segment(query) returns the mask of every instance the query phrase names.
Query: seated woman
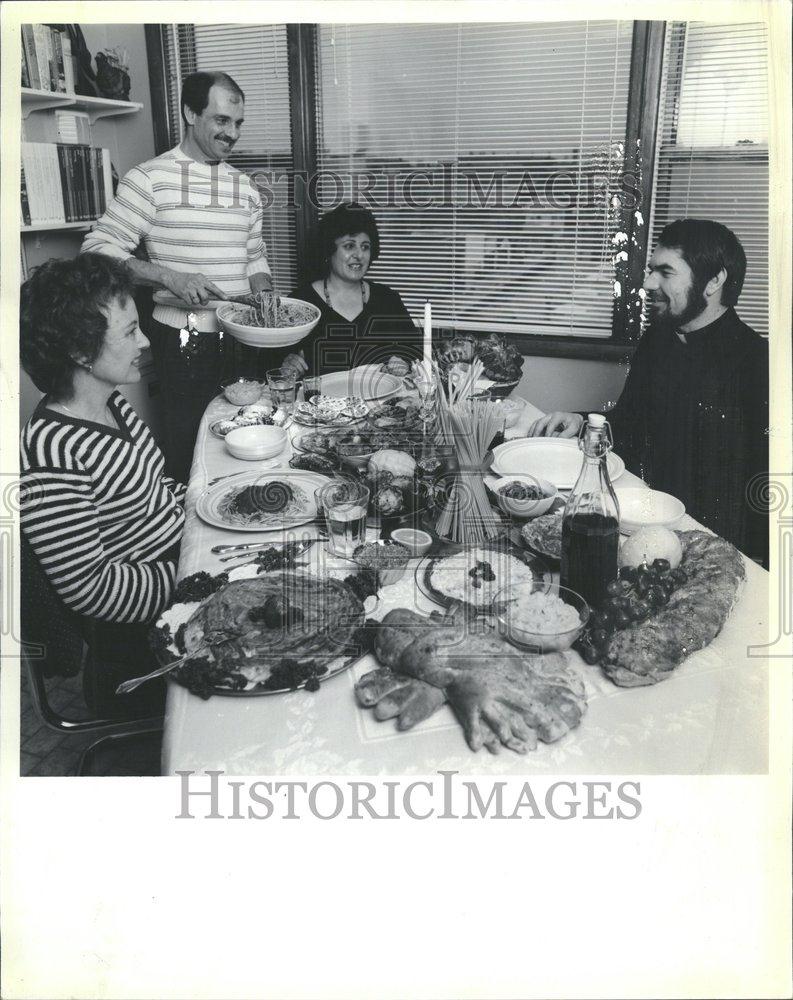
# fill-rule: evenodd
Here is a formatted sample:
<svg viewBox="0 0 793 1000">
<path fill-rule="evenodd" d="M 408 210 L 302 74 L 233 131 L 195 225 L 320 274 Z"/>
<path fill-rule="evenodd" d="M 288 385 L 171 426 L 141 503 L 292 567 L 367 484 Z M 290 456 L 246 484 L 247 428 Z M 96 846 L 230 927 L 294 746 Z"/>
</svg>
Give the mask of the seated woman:
<svg viewBox="0 0 793 1000">
<path fill-rule="evenodd" d="M 377 224 L 372 212 L 355 203 L 345 203 L 323 216 L 319 224 L 319 241 L 323 264 L 321 277 L 298 288 L 290 295 L 316 305 L 322 312 L 316 328 L 299 344 L 299 356 L 294 353 L 284 361 L 287 366 L 295 366 L 316 375 L 345 370 L 365 364 L 384 364 L 395 356 L 404 360 L 397 373 L 407 373 L 410 362 L 422 357 L 422 339 L 398 293 L 385 285 L 364 278 L 369 268 L 379 255 L 380 242 Z"/>
<path fill-rule="evenodd" d="M 109 666 L 102 676 L 86 677 L 86 693 L 90 706 L 103 714 L 124 714 L 131 702 L 114 703 L 112 695 L 120 678 L 145 673 L 154 666 L 146 638 L 147 627 L 168 604 L 173 591 L 184 518 L 182 504 L 186 487 L 163 475 L 164 459 L 148 429 L 116 387 L 140 381 L 139 363 L 148 341 L 140 329 L 129 276 L 124 267 L 106 256 L 83 254 L 72 260 L 52 260 L 38 268 L 21 288 L 20 349 L 22 364 L 38 389 L 46 393 L 21 433 L 21 530 L 53 588 L 67 608 L 92 621 L 94 662 Z M 157 691 L 149 690 L 147 699 L 156 701 Z M 139 708 L 150 708 L 144 696 Z"/>
</svg>

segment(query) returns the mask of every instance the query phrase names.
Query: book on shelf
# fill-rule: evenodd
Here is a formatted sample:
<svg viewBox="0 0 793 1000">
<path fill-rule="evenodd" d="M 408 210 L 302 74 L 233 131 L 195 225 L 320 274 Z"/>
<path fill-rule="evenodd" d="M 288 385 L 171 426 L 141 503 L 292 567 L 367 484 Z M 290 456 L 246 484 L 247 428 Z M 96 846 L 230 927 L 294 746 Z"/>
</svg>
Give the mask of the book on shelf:
<svg viewBox="0 0 793 1000">
<path fill-rule="evenodd" d="M 74 76 L 70 41 L 65 33 L 45 24 L 24 24 L 21 29 L 23 57 L 23 85 L 32 89 L 57 92 L 74 92 Z"/>
<path fill-rule="evenodd" d="M 22 42 L 29 78 L 29 86 L 33 89 L 37 90 L 42 89 L 39 73 L 32 25 L 26 24 L 22 26 Z"/>
<path fill-rule="evenodd" d="M 31 225 L 31 219 L 26 184 L 24 168 L 24 164 L 21 164 L 21 212 L 23 225 Z"/>
<path fill-rule="evenodd" d="M 63 143 L 90 145 L 91 135 L 89 114 L 84 112 L 58 111 L 54 112 L 57 129 L 57 141 Z"/>
<path fill-rule="evenodd" d="M 22 142 L 23 187 L 22 208 L 24 225 L 69 223 L 94 221 L 103 214 L 112 195 L 112 172 L 109 150 L 81 144 Z"/>
</svg>

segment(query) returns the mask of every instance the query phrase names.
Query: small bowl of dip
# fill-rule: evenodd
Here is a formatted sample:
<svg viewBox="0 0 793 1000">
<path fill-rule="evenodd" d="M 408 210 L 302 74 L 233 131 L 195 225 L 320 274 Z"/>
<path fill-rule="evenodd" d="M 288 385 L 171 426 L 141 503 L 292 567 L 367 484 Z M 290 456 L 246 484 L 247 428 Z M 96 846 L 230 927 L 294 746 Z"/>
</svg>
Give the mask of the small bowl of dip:
<svg viewBox="0 0 793 1000">
<path fill-rule="evenodd" d="M 227 401 L 236 406 L 244 406 L 258 401 L 261 397 L 264 386 L 262 382 L 248 378 L 240 377 L 226 380 L 220 384 L 220 389 Z"/>
<path fill-rule="evenodd" d="M 544 591 L 541 584 L 533 582 L 506 587 L 497 593 L 493 603 L 497 618 L 500 634 L 514 645 L 542 653 L 568 650 L 578 638 L 589 621 L 590 609 L 583 597 L 566 587 L 554 585 Z"/>
</svg>

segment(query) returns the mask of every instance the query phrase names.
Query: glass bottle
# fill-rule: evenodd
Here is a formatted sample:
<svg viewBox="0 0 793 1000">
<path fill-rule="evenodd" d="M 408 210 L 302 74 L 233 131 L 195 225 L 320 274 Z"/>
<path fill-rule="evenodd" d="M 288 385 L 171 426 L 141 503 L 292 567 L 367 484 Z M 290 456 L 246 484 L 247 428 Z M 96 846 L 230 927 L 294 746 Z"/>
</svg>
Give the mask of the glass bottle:
<svg viewBox="0 0 793 1000">
<path fill-rule="evenodd" d="M 606 587 L 618 574 L 619 526 L 619 505 L 610 480 L 607 465 L 608 454 L 612 446 L 610 427 L 602 414 L 590 414 L 580 434 L 579 445 L 584 455 L 582 469 L 565 505 L 562 527 L 561 585 L 567 587 L 581 595 L 593 609 L 600 607 L 606 597 Z"/>
</svg>

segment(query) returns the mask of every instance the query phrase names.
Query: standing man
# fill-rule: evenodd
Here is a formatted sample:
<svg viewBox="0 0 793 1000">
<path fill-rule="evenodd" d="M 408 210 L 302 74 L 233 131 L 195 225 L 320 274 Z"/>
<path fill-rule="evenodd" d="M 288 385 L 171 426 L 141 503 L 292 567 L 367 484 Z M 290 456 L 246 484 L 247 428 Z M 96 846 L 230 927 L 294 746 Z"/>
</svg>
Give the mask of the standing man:
<svg viewBox="0 0 793 1000">
<path fill-rule="evenodd" d="M 768 564 L 768 519 L 758 503 L 768 468 L 768 343 L 738 318 L 735 309 L 746 273 L 746 257 L 740 242 L 728 228 L 711 220 L 682 219 L 666 226 L 650 259 L 644 284 L 650 323 L 637 348 L 620 399 L 608 415 L 616 448 L 630 469 L 653 487 L 681 498 L 690 515 L 752 557 Z M 581 414 L 555 412 L 537 420 L 528 435 L 573 437 L 578 434 L 584 418 Z"/>
<path fill-rule="evenodd" d="M 102 253 L 123 261 L 139 283 L 166 290 L 189 306 L 273 288 L 262 233 L 262 200 L 250 178 L 226 162 L 239 137 L 244 117 L 244 93 L 226 73 L 195 72 L 184 79 L 180 108 L 186 132 L 179 146 L 127 172 L 105 214 L 83 242 L 82 251 Z M 188 308 L 155 303 L 149 336 L 162 393 L 165 427 L 164 450 L 167 473 L 180 481 L 187 482 L 199 421 L 208 402 L 217 391 L 223 372 L 222 340 L 214 311 L 197 311 L 197 334 L 189 338 L 179 332 L 184 329 Z M 142 243 L 149 260 L 141 260 L 132 255 Z"/>
</svg>

